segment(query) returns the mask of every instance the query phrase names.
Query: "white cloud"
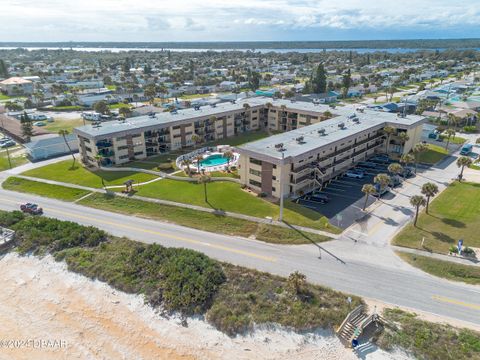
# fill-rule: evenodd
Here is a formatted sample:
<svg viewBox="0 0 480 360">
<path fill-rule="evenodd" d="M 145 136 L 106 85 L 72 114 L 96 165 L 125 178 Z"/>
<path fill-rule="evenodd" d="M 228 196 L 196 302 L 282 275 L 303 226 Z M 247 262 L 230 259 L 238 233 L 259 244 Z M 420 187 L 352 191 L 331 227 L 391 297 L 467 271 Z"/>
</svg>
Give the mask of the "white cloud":
<svg viewBox="0 0 480 360">
<path fill-rule="evenodd" d="M 173 2 L 164 0 L 64 0 L 2 0 L 0 16 L 0 41 L 12 41 L 113 40 L 117 41 L 222 40 L 251 40 L 272 38 L 276 34 L 298 34 L 299 39 L 304 34 L 311 34 L 320 29 L 331 32 L 359 31 L 368 32 L 375 38 L 375 34 L 385 32 L 418 31 L 420 38 L 432 32 L 448 37 L 451 29 L 457 32 L 467 28 L 477 28 L 480 21 L 480 0 L 389 0 L 381 2 L 377 0 L 296 0 L 178 0 Z"/>
</svg>

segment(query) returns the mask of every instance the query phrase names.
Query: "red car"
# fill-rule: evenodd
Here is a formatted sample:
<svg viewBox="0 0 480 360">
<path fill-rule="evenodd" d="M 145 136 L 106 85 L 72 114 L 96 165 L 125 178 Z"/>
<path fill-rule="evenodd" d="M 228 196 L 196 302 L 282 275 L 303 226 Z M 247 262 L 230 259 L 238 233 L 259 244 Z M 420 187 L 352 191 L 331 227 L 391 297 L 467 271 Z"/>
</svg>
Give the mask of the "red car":
<svg viewBox="0 0 480 360">
<path fill-rule="evenodd" d="M 25 203 L 27 204 L 22 204 L 20 207 L 21 211 L 28 214 L 37 215 L 42 215 L 43 213 L 43 209 L 36 204 L 30 203 Z"/>
</svg>

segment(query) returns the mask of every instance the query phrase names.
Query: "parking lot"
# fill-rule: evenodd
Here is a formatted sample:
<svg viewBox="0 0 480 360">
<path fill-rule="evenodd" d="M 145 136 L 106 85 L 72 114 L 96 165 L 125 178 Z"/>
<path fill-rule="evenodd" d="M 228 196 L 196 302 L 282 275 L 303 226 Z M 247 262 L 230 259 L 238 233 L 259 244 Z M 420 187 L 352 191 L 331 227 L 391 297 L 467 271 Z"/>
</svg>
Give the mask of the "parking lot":
<svg viewBox="0 0 480 360">
<path fill-rule="evenodd" d="M 359 217 L 363 216 L 362 209 L 364 205 L 365 196 L 361 189 L 364 184 L 373 184 L 373 180 L 376 175 L 380 173 L 388 173 L 387 167 L 390 163 L 377 163 L 376 169 L 364 169 L 365 175 L 363 179 L 350 178 L 344 175 L 339 176 L 327 183 L 321 191 L 315 193 L 327 195 L 329 199 L 328 203 L 321 203 L 317 201 L 308 200 L 308 194 L 305 195 L 298 199 L 298 203 L 304 206 L 319 212 L 326 216 L 332 224 L 344 229 L 353 224 Z M 377 199 L 373 196 L 369 196 L 367 206 L 371 205 Z M 394 192 L 391 191 L 384 194 L 382 198 L 394 197 Z"/>
</svg>

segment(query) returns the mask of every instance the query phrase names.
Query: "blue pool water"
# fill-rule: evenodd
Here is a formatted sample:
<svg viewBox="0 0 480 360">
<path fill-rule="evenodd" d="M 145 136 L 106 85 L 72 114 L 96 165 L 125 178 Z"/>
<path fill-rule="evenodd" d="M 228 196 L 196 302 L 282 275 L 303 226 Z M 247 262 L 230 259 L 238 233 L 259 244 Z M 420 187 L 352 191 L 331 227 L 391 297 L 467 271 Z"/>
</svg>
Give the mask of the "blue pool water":
<svg viewBox="0 0 480 360">
<path fill-rule="evenodd" d="M 224 157 L 220 154 L 213 154 L 215 155 L 211 155 L 200 161 L 200 166 L 208 167 L 212 166 L 216 166 L 223 165 L 228 163 L 228 159 Z"/>
</svg>

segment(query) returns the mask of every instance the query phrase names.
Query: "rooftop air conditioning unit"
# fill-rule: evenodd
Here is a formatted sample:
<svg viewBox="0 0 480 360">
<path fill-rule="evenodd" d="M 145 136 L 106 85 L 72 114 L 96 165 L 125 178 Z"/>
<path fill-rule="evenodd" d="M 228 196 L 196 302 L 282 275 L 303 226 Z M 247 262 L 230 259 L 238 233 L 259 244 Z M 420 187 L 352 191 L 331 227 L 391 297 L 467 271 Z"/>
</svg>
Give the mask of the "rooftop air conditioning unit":
<svg viewBox="0 0 480 360">
<path fill-rule="evenodd" d="M 275 144 L 275 149 L 278 151 L 284 151 L 284 144 L 282 143 L 277 143 L 279 144 Z"/>
<path fill-rule="evenodd" d="M 299 136 L 301 137 L 297 137 L 296 140 L 297 143 L 301 144 L 305 142 L 304 140 L 304 136 Z"/>
<path fill-rule="evenodd" d="M 212 103 L 214 104 L 211 104 L 211 107 L 214 108 L 216 107 L 216 104 Z"/>
<path fill-rule="evenodd" d="M 326 130 L 323 128 L 322 128 L 317 131 L 319 135 L 324 136 L 326 135 Z"/>
<path fill-rule="evenodd" d="M 194 110 L 198 111 L 199 109 L 200 111 L 200 105 L 195 105 L 194 108 Z"/>
<path fill-rule="evenodd" d="M 338 127 L 341 129 L 345 129 L 346 125 L 345 127 L 345 123 L 342 122 L 338 124 Z"/>
</svg>

